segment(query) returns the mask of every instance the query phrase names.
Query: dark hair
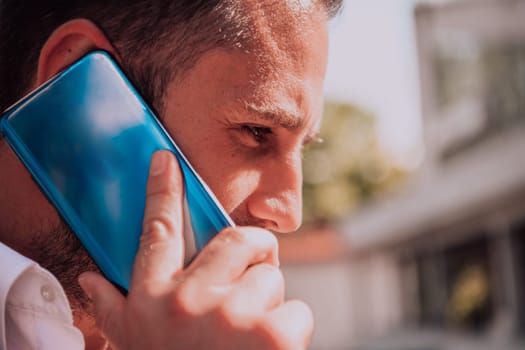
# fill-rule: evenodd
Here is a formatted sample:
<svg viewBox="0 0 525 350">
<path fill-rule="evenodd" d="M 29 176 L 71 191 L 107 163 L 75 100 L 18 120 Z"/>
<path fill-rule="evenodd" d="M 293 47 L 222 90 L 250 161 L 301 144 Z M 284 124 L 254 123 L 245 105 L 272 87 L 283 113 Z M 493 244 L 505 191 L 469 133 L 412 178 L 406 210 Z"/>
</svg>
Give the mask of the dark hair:
<svg viewBox="0 0 525 350">
<path fill-rule="evenodd" d="M 0 0 L 0 112 L 20 98 L 30 85 L 35 73 L 40 49 L 52 32 L 63 23 L 73 18 L 87 18 L 100 27 L 121 55 L 123 60 L 122 65 L 128 76 L 140 90 L 145 99 L 154 107 L 159 108 L 167 82 L 186 70 L 207 50 L 218 47 L 234 47 L 250 39 L 246 29 L 246 21 L 241 10 L 240 1 L 228 0 L 90 0 L 81 1 L 61 0 L 30 1 L 18 0 Z M 335 15 L 341 6 L 342 0 L 319 0 L 330 16 Z"/>
</svg>

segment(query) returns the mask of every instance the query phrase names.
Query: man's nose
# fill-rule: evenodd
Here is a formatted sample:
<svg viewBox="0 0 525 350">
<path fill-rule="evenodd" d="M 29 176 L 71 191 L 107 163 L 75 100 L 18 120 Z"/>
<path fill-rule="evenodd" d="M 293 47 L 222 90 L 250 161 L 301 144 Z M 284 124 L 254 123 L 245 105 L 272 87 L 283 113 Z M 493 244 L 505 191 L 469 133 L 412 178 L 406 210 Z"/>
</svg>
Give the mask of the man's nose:
<svg viewBox="0 0 525 350">
<path fill-rule="evenodd" d="M 302 219 L 302 168 L 300 156 L 282 160 L 274 159 L 266 162 L 262 167 L 262 171 L 259 183 L 257 187 L 248 200 L 248 210 L 252 216 L 263 222 L 265 228 L 280 232 L 290 232 L 295 230 L 300 226 Z"/>
</svg>

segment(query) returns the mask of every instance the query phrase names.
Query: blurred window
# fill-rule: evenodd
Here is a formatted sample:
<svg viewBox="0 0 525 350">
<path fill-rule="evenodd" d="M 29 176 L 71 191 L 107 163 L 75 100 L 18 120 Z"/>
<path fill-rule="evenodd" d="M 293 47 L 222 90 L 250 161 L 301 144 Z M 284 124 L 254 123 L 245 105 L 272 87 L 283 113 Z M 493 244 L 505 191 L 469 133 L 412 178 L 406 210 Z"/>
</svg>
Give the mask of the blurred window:
<svg viewBox="0 0 525 350">
<path fill-rule="evenodd" d="M 523 296 L 525 296 L 525 218 L 520 222 L 516 223 L 511 229 L 511 235 L 514 251 L 514 256 L 515 274 L 517 285 L 516 287 L 518 307 L 518 327 L 521 334 L 525 336 L 525 301 Z"/>
<path fill-rule="evenodd" d="M 447 44 L 452 47 L 440 48 L 436 54 L 434 61 L 435 86 L 437 107 L 439 111 L 438 115 L 445 116 L 457 106 L 467 101 L 479 105 L 476 109 L 482 113 L 477 117 L 481 119 L 480 126 L 472 133 L 446 147 L 441 157 L 446 160 L 479 143 L 491 136 L 517 124 L 525 122 L 525 42 L 513 42 L 479 48 L 475 45 L 467 46 L 471 49 L 460 49 L 453 46 L 454 40 Z"/>
<path fill-rule="evenodd" d="M 404 279 L 403 292 L 407 295 L 417 295 L 418 310 L 414 310 L 414 303 L 410 304 L 408 300 L 404 304 L 410 308 L 405 308 L 405 320 L 411 324 L 416 316 L 418 325 L 424 327 L 453 329 L 471 332 L 486 331 L 490 326 L 493 319 L 493 295 L 491 285 L 494 280 L 490 265 L 488 246 L 489 242 L 484 236 L 464 243 L 447 247 L 441 250 L 422 252 L 411 262 L 405 259 L 402 263 Z M 414 262 L 417 272 L 414 276 Z M 417 288 L 417 293 L 412 291 Z M 418 280 L 414 284 L 414 278 Z"/>
<path fill-rule="evenodd" d="M 447 293 L 447 301 L 445 308 L 447 326 L 474 331 L 483 331 L 487 329 L 492 318 L 493 310 L 492 306 L 491 279 L 491 273 L 489 264 L 488 241 L 486 238 L 480 238 L 461 245 L 449 248 L 445 251 L 447 281 L 446 279 Z"/>
</svg>

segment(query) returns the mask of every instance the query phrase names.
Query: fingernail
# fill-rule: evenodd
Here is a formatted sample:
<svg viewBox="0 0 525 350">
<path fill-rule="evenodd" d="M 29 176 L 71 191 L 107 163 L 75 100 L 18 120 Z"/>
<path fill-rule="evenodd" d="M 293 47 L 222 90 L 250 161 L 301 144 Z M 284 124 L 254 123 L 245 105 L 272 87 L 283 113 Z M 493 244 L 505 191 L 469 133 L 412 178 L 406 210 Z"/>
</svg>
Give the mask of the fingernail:
<svg viewBox="0 0 525 350">
<path fill-rule="evenodd" d="M 92 299 L 92 296 L 90 290 L 88 289 L 88 285 L 86 276 L 84 275 L 80 275 L 78 278 L 78 282 L 80 286 L 89 299 Z"/>
<path fill-rule="evenodd" d="M 153 176 L 157 176 L 161 174 L 165 171 L 167 163 L 167 154 L 164 152 L 156 152 L 153 156 L 151 161 L 150 168 L 150 175 Z"/>
</svg>

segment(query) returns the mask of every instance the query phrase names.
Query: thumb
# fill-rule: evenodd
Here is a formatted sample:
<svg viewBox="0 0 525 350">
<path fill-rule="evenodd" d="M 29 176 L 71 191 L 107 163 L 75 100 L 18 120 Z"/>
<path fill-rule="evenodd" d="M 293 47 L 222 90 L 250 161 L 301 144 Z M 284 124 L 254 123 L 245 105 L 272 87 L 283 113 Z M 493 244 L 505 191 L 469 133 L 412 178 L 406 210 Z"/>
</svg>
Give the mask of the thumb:
<svg viewBox="0 0 525 350">
<path fill-rule="evenodd" d="M 122 322 L 122 312 L 125 302 L 124 296 L 108 281 L 99 274 L 92 272 L 85 272 L 78 277 L 78 282 L 84 292 L 93 303 L 95 320 L 97 325 L 100 329 L 108 338 L 112 342 L 121 337 L 122 333 L 120 329 Z"/>
</svg>

